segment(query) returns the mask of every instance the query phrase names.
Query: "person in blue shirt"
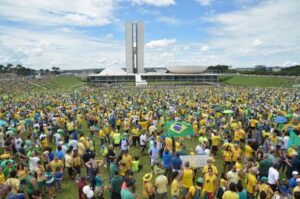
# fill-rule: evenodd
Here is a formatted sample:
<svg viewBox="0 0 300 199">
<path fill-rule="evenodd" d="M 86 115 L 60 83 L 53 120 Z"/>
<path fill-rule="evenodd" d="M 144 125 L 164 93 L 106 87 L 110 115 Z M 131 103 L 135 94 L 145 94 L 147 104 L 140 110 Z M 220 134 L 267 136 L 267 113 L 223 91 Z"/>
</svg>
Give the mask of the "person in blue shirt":
<svg viewBox="0 0 300 199">
<path fill-rule="evenodd" d="M 293 171 L 292 173 L 292 177 L 289 179 L 288 184 L 290 191 L 290 193 L 293 193 L 293 189 L 297 186 L 297 181 L 296 181 L 298 177 L 298 172 L 297 171 Z"/>
<path fill-rule="evenodd" d="M 157 142 L 154 142 L 154 143 L 153 147 L 148 150 L 150 151 L 148 151 L 150 156 L 151 162 L 151 167 L 153 167 L 155 163 L 155 162 L 159 157 L 160 148 L 157 147 Z"/>
<path fill-rule="evenodd" d="M 59 160 L 64 160 L 64 156 L 65 156 L 64 152 L 62 150 L 62 146 L 60 145 L 58 146 L 57 147 L 57 151 L 55 152 L 55 156 L 57 156 Z"/>
<path fill-rule="evenodd" d="M 180 154 L 181 153 L 177 152 L 175 157 L 173 157 L 171 161 L 172 165 L 172 168 L 177 171 L 180 171 L 182 168 L 182 164 L 183 164 L 181 159 L 180 158 Z"/>
<path fill-rule="evenodd" d="M 95 191 L 94 193 L 96 198 L 102 199 L 104 198 L 103 194 L 104 190 L 103 191 L 104 186 L 104 182 L 99 170 L 96 176 L 95 177 Z"/>
<path fill-rule="evenodd" d="M 59 192 L 62 192 L 62 188 L 61 184 L 63 179 L 63 175 L 64 175 L 61 168 L 59 167 L 57 167 L 55 173 L 54 177 L 55 181 L 56 190 Z"/>
<path fill-rule="evenodd" d="M 171 151 L 170 153 L 167 149 L 165 150 L 164 151 L 162 155 L 163 161 L 163 165 L 166 171 L 166 176 L 168 180 L 169 184 L 172 180 L 172 156 L 173 158 Z"/>
</svg>

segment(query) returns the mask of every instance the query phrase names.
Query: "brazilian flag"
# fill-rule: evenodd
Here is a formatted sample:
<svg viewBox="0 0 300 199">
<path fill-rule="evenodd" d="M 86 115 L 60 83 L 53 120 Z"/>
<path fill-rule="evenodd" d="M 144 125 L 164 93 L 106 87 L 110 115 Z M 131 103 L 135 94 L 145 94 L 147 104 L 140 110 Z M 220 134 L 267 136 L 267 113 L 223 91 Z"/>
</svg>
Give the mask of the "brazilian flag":
<svg viewBox="0 0 300 199">
<path fill-rule="evenodd" d="M 290 131 L 289 138 L 288 147 L 290 147 L 294 146 L 299 147 L 300 145 L 300 137 L 298 137 L 298 136 L 294 131 Z"/>
<path fill-rule="evenodd" d="M 193 129 L 191 125 L 191 124 L 184 122 L 168 121 L 170 122 L 166 122 L 165 127 L 166 125 L 166 131 L 165 135 L 168 137 L 179 137 L 192 135 L 194 134 Z"/>
</svg>

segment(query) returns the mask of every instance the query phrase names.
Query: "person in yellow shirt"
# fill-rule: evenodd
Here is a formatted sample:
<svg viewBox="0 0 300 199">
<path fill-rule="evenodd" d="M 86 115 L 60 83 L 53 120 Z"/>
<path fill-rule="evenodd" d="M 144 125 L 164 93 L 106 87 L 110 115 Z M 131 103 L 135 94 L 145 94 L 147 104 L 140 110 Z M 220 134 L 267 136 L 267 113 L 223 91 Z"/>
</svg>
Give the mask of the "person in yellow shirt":
<svg viewBox="0 0 300 199">
<path fill-rule="evenodd" d="M 247 181 L 246 185 L 247 195 L 249 198 L 253 198 L 253 199 L 255 198 L 256 188 L 258 182 L 256 176 L 257 169 L 254 167 L 250 169 L 250 173 L 247 176 Z"/>
<path fill-rule="evenodd" d="M 171 138 L 167 137 L 165 139 L 165 145 L 166 143 L 165 149 L 169 150 L 167 151 L 172 151 L 173 149 L 173 142 Z"/>
<path fill-rule="evenodd" d="M 232 162 L 235 163 L 239 160 L 238 159 L 242 154 L 242 152 L 239 146 L 240 145 L 236 143 L 235 145 L 234 143 L 234 147 L 231 149 L 232 153 Z"/>
<path fill-rule="evenodd" d="M 174 171 L 173 174 L 172 178 L 173 180 L 171 184 L 171 193 L 172 199 L 179 199 L 180 185 L 179 187 L 178 176 L 179 175 L 178 171 Z"/>
<path fill-rule="evenodd" d="M 258 199 L 260 199 L 260 194 L 261 192 L 265 192 L 267 196 L 267 198 L 271 198 L 273 194 L 273 190 L 272 189 L 268 184 L 268 178 L 264 176 L 260 179 L 260 184 L 258 186 L 258 190 L 259 194 L 258 195 Z"/>
<path fill-rule="evenodd" d="M 207 162 L 207 164 L 203 167 L 202 172 L 203 175 L 206 175 L 208 172 L 208 168 L 212 167 L 211 168 L 213 169 L 213 173 L 214 175 L 218 175 L 218 170 L 216 166 L 214 165 L 213 164 L 213 160 L 212 159 L 208 159 Z"/>
<path fill-rule="evenodd" d="M 195 174 L 193 170 L 193 169 L 190 168 L 190 163 L 187 161 L 184 166 L 185 166 L 183 172 L 182 172 L 180 177 L 182 184 L 182 196 L 185 197 L 187 195 L 188 191 L 189 190 L 192 185 L 193 187 L 193 181 Z"/>
<path fill-rule="evenodd" d="M 56 156 L 55 155 L 54 160 L 51 161 L 50 164 L 52 171 L 55 172 L 57 167 L 63 168 L 64 164 L 63 165 L 63 161 L 58 159 L 58 156 Z"/>
<path fill-rule="evenodd" d="M 216 175 L 213 174 L 213 170 L 210 166 L 208 169 L 208 173 L 204 176 L 204 182 L 203 189 L 205 192 L 208 199 L 213 199 L 215 194 L 217 183 L 217 179 Z"/>
<path fill-rule="evenodd" d="M 247 159 L 253 156 L 254 151 L 251 147 L 250 145 L 246 144 L 245 147 L 245 158 L 247 158 Z"/>
<path fill-rule="evenodd" d="M 232 163 L 232 156 L 233 156 L 230 146 L 227 146 L 224 151 L 223 154 L 224 165 L 224 169 L 226 172 Z"/>
<path fill-rule="evenodd" d="M 222 199 L 239 199 L 239 196 L 236 192 L 236 185 L 234 183 L 230 183 L 229 186 L 229 190 L 225 191 L 225 192 L 222 197 Z"/>
<path fill-rule="evenodd" d="M 103 130 L 104 129 L 100 129 L 98 133 L 99 134 L 100 142 L 101 147 L 104 143 L 105 145 L 105 134 Z"/>
<path fill-rule="evenodd" d="M 3 171 L 3 169 L 4 168 L 0 167 L 0 185 L 3 185 L 5 182 L 5 175 Z"/>
<path fill-rule="evenodd" d="M 211 136 L 212 146 L 212 154 L 215 156 L 217 156 L 217 152 L 220 144 L 221 144 L 221 138 L 216 131 L 217 130 L 214 130 L 214 134 Z"/>
<path fill-rule="evenodd" d="M 133 146 L 138 147 L 139 147 L 139 140 L 140 132 L 138 128 L 136 127 L 138 126 L 134 126 L 132 130 L 131 131 L 131 137 Z"/>
<path fill-rule="evenodd" d="M 175 143 L 175 152 L 180 152 L 181 150 L 181 144 L 180 140 L 176 140 Z"/>
<path fill-rule="evenodd" d="M 125 163 L 126 167 L 127 170 L 131 170 L 132 168 L 132 157 L 129 153 L 128 155 L 128 150 L 126 150 L 123 155 L 122 158 L 122 159 Z"/>
<path fill-rule="evenodd" d="M 204 179 L 201 177 L 199 177 L 196 181 L 195 185 L 191 187 L 190 188 L 185 198 L 186 199 L 192 199 L 197 198 L 201 199 L 204 198 L 205 194 L 203 190 L 203 185 Z"/>
</svg>

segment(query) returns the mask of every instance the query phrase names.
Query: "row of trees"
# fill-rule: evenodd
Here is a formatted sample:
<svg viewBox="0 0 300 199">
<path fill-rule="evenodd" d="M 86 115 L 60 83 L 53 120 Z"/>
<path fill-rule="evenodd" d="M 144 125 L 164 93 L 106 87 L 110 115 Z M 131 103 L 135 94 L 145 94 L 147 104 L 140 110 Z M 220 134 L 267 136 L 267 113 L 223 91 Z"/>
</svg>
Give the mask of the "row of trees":
<svg viewBox="0 0 300 199">
<path fill-rule="evenodd" d="M 300 76 L 300 65 L 290 66 L 292 67 L 280 68 L 282 69 L 278 71 L 274 71 L 270 68 L 265 67 L 255 68 L 255 70 L 253 71 L 239 71 L 236 69 L 232 69 L 232 67 L 227 65 L 214 65 L 216 66 L 212 66 L 208 67 L 207 71 L 209 72 L 218 73 L 238 73 L 245 74 L 264 75 L 273 75 L 292 76 Z"/>
<path fill-rule="evenodd" d="M 13 73 L 22 76 L 26 76 L 39 74 L 43 75 L 56 74 L 60 74 L 60 68 L 58 67 L 52 67 L 52 69 L 51 70 L 47 69 L 41 69 L 37 71 L 37 70 L 32 69 L 28 67 L 25 67 L 20 64 L 14 65 L 10 63 L 5 65 L 0 64 L 0 73 Z"/>
</svg>

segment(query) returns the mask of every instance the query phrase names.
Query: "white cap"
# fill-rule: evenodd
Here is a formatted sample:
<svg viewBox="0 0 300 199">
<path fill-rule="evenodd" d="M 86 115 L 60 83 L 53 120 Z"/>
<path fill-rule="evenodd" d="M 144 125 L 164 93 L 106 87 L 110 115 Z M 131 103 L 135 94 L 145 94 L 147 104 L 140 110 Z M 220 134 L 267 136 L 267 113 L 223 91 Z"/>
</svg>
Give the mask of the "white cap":
<svg viewBox="0 0 300 199">
<path fill-rule="evenodd" d="M 298 172 L 297 171 L 293 171 L 292 174 L 293 175 L 298 175 Z"/>
</svg>

